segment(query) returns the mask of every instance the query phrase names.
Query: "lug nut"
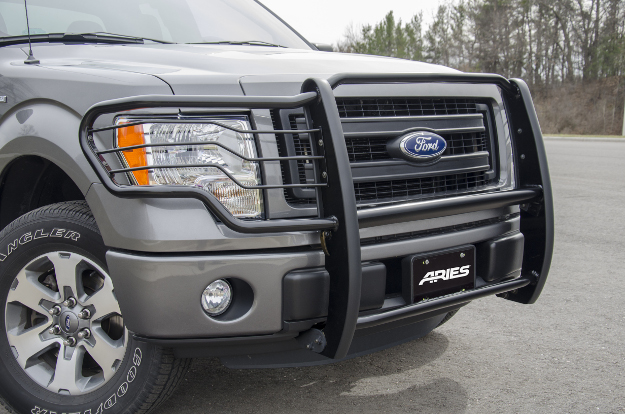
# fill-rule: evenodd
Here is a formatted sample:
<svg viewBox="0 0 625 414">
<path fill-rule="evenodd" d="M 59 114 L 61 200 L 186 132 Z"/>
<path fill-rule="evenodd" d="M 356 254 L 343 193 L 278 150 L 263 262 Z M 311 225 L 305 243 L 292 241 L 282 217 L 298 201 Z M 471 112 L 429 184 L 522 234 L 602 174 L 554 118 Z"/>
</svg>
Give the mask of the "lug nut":
<svg viewBox="0 0 625 414">
<path fill-rule="evenodd" d="M 90 319 L 91 315 L 91 311 L 88 309 L 83 309 L 78 315 L 79 318 L 82 319 Z"/>
<path fill-rule="evenodd" d="M 74 297 L 70 297 L 64 301 L 63 304 L 65 307 L 72 308 L 76 306 L 77 302 L 75 298 Z"/>
<path fill-rule="evenodd" d="M 66 346 L 73 347 L 75 346 L 77 342 L 75 338 L 74 337 L 70 337 L 63 341 L 63 344 Z"/>
<path fill-rule="evenodd" d="M 77 335 L 79 339 L 87 339 L 91 337 L 91 332 L 89 329 L 85 329 L 80 332 L 79 331 L 78 335 Z"/>
<path fill-rule="evenodd" d="M 60 314 L 61 312 L 61 308 L 57 305 L 48 310 L 48 313 L 53 316 L 56 316 Z"/>
<path fill-rule="evenodd" d="M 59 325 L 55 325 L 49 329 L 49 333 L 53 335 L 59 335 L 61 333 L 61 329 Z"/>
</svg>

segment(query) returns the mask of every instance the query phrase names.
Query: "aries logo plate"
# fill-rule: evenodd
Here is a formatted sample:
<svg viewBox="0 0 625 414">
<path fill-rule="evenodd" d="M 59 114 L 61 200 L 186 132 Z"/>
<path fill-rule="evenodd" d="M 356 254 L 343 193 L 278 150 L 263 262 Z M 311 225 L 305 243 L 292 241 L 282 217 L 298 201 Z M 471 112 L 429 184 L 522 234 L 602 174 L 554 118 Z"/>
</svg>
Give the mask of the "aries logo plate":
<svg viewBox="0 0 625 414">
<path fill-rule="evenodd" d="M 416 161 L 431 161 L 436 159 L 442 155 L 447 148 L 447 144 L 444 138 L 434 133 L 428 132 L 420 131 L 407 134 L 400 140 L 400 147 L 401 151 L 408 159 Z"/>
</svg>

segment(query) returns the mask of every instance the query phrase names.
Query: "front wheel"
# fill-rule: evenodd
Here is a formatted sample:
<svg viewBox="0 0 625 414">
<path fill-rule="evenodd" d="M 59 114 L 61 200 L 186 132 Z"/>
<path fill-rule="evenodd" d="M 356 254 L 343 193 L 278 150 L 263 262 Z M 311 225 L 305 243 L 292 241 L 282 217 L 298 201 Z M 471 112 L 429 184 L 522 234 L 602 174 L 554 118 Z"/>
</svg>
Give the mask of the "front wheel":
<svg viewBox="0 0 625 414">
<path fill-rule="evenodd" d="M 0 402 L 10 410 L 20 413 L 148 413 L 168 397 L 183 377 L 191 361 L 175 359 L 170 351 L 135 340 L 126 328 L 115 294 L 113 283 L 107 271 L 105 257 L 106 250 L 94 219 L 85 202 L 67 202 L 44 207 L 24 215 L 0 232 L 0 308 L 5 311 L 0 323 Z"/>
</svg>

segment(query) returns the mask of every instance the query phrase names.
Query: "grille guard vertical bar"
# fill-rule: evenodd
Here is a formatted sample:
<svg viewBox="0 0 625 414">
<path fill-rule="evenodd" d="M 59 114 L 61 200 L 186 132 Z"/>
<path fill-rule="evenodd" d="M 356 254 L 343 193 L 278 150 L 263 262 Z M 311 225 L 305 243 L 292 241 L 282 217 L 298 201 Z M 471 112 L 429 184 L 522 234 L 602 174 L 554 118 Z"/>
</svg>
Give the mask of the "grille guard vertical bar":
<svg viewBox="0 0 625 414">
<path fill-rule="evenodd" d="M 325 242 L 329 253 L 325 258 L 325 267 L 330 276 L 330 290 L 327 322 L 324 330 L 328 343 L 322 355 L 341 360 L 347 355 L 356 329 L 360 303 L 362 270 L 359 228 L 351 168 L 334 95 L 329 83 L 325 80 L 311 79 L 303 83 L 302 92 L 316 91 L 320 98 L 307 107 L 314 127 L 322 129 L 323 149 L 327 160 L 332 160 L 326 163 L 328 186 L 320 189 L 321 197 L 321 215 L 331 215 L 338 218 L 340 225 Z"/>
<path fill-rule="evenodd" d="M 525 237 L 525 249 L 522 268 L 525 274 L 531 274 L 534 279 L 533 283 L 509 295 L 507 299 L 524 304 L 532 304 L 538 299 L 545 285 L 552 259 L 554 240 L 554 211 L 552 191 L 545 147 L 541 130 L 528 86 L 524 81 L 512 78 L 511 83 L 516 87 L 517 93 L 513 95 L 508 95 L 507 104 L 515 146 L 515 154 L 520 186 L 538 185 L 542 187 L 542 198 L 521 206 L 521 231 Z"/>
</svg>

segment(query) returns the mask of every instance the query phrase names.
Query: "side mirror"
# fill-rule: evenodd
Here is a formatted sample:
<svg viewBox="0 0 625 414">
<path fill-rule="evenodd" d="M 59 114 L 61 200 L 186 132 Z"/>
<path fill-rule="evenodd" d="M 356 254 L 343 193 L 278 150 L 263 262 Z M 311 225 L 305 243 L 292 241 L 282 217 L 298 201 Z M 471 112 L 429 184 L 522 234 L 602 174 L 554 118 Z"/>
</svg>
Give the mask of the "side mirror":
<svg viewBox="0 0 625 414">
<path fill-rule="evenodd" d="M 327 52 L 333 52 L 334 50 L 332 45 L 331 44 L 319 43 L 313 43 L 313 45 L 318 49 L 316 50 Z"/>
</svg>

